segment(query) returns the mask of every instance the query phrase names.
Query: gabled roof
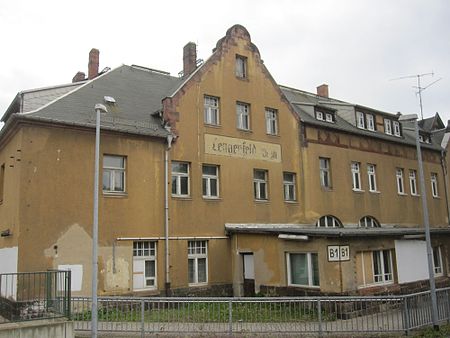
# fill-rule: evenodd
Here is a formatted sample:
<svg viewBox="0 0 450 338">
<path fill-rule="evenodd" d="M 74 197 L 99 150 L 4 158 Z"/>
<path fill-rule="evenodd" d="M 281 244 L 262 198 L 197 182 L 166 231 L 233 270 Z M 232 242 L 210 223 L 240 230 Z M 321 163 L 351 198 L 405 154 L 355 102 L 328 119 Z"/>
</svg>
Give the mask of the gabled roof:
<svg viewBox="0 0 450 338">
<path fill-rule="evenodd" d="M 419 125 L 424 131 L 428 132 L 432 132 L 432 131 L 441 129 L 445 128 L 445 126 L 440 117 L 438 113 L 437 113 L 432 117 L 427 118 L 420 120 L 419 121 Z"/>
<path fill-rule="evenodd" d="M 101 128 L 109 130 L 160 137 L 166 137 L 168 133 L 161 124 L 161 119 L 151 115 L 162 108 L 162 99 L 171 93 L 179 84 L 181 80 L 165 73 L 136 66 L 129 66 L 123 65 L 94 79 L 77 86 L 64 94 L 36 109 L 18 114 L 22 119 L 89 127 L 95 127 L 95 118 L 94 107 L 96 103 L 104 103 L 104 96 L 114 97 L 116 104 L 107 106 L 109 113 L 101 118 Z M 42 96 L 37 95 L 35 101 L 39 99 L 42 101 Z M 29 100 L 32 107 L 33 100 Z M 37 91 L 30 91 L 31 94 Z"/>
</svg>

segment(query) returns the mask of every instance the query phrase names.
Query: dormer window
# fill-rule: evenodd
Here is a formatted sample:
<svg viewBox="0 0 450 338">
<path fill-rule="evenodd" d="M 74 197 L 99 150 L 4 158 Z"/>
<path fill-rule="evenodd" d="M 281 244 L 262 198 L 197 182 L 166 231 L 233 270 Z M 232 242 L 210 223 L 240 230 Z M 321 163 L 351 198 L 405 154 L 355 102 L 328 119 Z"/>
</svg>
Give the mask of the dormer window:
<svg viewBox="0 0 450 338">
<path fill-rule="evenodd" d="M 431 139 L 429 135 L 421 134 L 419 134 L 419 141 L 423 143 L 427 143 L 429 144 L 431 143 Z"/>
<path fill-rule="evenodd" d="M 397 121 L 393 121 L 393 127 L 394 135 L 398 137 L 402 136 L 401 135 L 400 123 Z"/>
<path fill-rule="evenodd" d="M 321 121 L 325 121 L 330 123 L 334 123 L 334 115 L 333 113 L 319 110 L 316 110 L 315 115 L 317 120 Z"/>
<path fill-rule="evenodd" d="M 367 128 L 369 130 L 373 131 L 375 130 L 374 117 L 374 116 L 370 114 L 366 114 Z"/>
<path fill-rule="evenodd" d="M 384 130 L 385 134 L 389 135 L 393 135 L 399 137 L 401 137 L 401 134 L 400 123 L 397 121 L 386 118 L 384 120 Z"/>
<path fill-rule="evenodd" d="M 356 114 L 356 124 L 358 128 L 362 129 L 366 129 L 371 131 L 375 131 L 375 118 L 373 114 L 357 111 Z"/>
<path fill-rule="evenodd" d="M 392 121 L 389 119 L 384 119 L 384 121 L 385 133 L 389 135 L 392 135 Z"/>
<path fill-rule="evenodd" d="M 334 118 L 333 114 L 329 113 L 327 113 L 326 112 L 325 117 L 326 122 L 334 123 L 332 122 L 334 122 Z"/>
</svg>

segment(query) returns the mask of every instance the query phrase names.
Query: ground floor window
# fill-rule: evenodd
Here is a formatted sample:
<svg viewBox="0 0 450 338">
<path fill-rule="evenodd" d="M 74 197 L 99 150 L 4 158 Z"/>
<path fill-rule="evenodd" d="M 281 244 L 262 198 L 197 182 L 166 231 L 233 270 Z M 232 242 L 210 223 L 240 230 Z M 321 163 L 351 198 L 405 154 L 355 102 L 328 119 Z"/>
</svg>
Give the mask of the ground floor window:
<svg viewBox="0 0 450 338">
<path fill-rule="evenodd" d="M 433 258 L 434 268 L 434 272 L 436 276 L 440 276 L 443 275 L 441 250 L 440 247 L 437 247 L 433 248 Z"/>
<path fill-rule="evenodd" d="M 356 257 L 357 277 L 359 287 L 366 287 L 381 284 L 390 284 L 394 282 L 394 262 L 393 258 L 395 250 L 389 249 L 387 250 L 381 250 L 367 251 L 358 253 Z"/>
<path fill-rule="evenodd" d="M 287 260 L 288 285 L 299 286 L 311 286 L 315 287 L 320 285 L 319 280 L 318 253 L 287 253 Z"/>
<path fill-rule="evenodd" d="M 393 280 L 392 258 L 392 254 L 391 250 L 380 250 L 378 251 L 373 251 L 373 260 L 374 282 L 377 283 L 383 283 L 392 282 Z"/>
<path fill-rule="evenodd" d="M 148 241 L 134 241 L 133 244 L 133 289 L 135 290 L 151 288 L 156 288 L 156 243 Z"/>
<path fill-rule="evenodd" d="M 194 285 L 207 283 L 207 241 L 188 241 L 188 270 L 189 284 Z"/>
</svg>

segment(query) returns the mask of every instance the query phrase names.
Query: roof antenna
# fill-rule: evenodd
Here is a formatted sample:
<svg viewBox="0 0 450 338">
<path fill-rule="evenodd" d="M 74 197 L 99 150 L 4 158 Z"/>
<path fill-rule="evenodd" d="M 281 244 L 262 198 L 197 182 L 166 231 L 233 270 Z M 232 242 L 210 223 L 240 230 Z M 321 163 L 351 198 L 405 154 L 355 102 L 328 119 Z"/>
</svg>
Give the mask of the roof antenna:
<svg viewBox="0 0 450 338">
<path fill-rule="evenodd" d="M 410 78 L 417 78 L 417 86 L 412 87 L 417 89 L 416 95 L 420 96 L 419 97 L 420 109 L 421 117 L 422 121 L 424 119 L 423 114 L 423 108 L 422 97 L 421 93 L 426 89 L 429 87 L 442 79 L 442 77 L 432 82 L 424 87 L 421 86 L 421 79 L 422 77 L 431 75 L 432 77 L 434 76 L 434 72 L 432 71 L 431 73 L 427 73 L 412 75 L 404 76 L 396 78 L 391 79 L 390 81 L 405 79 Z"/>
</svg>

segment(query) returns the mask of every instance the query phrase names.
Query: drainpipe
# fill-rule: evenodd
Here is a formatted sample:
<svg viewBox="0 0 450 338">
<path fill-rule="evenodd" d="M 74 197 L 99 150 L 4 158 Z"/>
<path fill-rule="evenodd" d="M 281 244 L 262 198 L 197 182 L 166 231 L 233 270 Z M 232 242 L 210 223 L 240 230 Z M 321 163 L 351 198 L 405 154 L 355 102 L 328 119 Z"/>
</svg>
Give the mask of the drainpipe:
<svg viewBox="0 0 450 338">
<path fill-rule="evenodd" d="M 448 169 L 446 165 L 446 152 L 445 150 L 441 150 L 441 163 L 444 180 L 444 188 L 446 204 L 447 214 L 448 218 L 448 222 L 447 222 L 450 226 L 450 208 L 449 204 L 448 187 Z"/>
<path fill-rule="evenodd" d="M 164 232 L 165 238 L 165 290 L 166 296 L 170 296 L 170 272 L 169 249 L 169 204 L 168 200 L 169 198 L 168 193 L 169 195 L 168 187 L 169 183 L 168 179 L 169 165 L 169 153 L 174 136 L 171 132 L 167 137 L 167 147 L 165 150 L 165 155 L 164 164 L 165 168 L 164 181 L 165 192 L 164 190 L 165 216 Z"/>
</svg>

